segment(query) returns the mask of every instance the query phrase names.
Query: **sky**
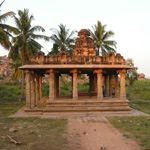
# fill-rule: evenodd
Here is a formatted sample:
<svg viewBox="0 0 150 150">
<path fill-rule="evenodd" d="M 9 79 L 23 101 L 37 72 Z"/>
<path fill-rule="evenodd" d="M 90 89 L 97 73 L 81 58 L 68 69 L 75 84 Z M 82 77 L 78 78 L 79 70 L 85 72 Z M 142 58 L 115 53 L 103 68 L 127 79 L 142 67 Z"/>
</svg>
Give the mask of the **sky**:
<svg viewBox="0 0 150 150">
<path fill-rule="evenodd" d="M 51 37 L 52 33 L 50 29 L 54 28 L 58 28 L 58 24 L 64 24 L 67 28 L 71 30 L 75 30 L 79 31 L 81 29 L 92 29 L 92 26 L 97 23 L 98 20 L 107 25 L 106 28 L 107 31 L 111 30 L 115 33 L 115 37 L 111 38 L 117 42 L 117 53 L 120 53 L 125 59 L 132 58 L 135 64 L 138 68 L 138 73 L 145 73 L 146 77 L 150 77 L 150 70 L 149 66 L 150 62 L 150 17 L 150 0 L 5 0 L 1 8 L 1 14 L 5 13 L 9 11 L 13 11 L 17 14 L 18 10 L 22 10 L 25 8 L 29 9 L 29 13 L 34 16 L 33 26 L 37 25 L 41 26 L 47 31 L 43 34 Z M 52 43 L 48 42 L 38 41 L 43 47 L 42 51 L 46 54 L 52 47 Z M 0 56 L 7 55 L 9 52 L 0 47 Z M 5 22 L 10 25 L 15 26 L 12 17 Z"/>
</svg>

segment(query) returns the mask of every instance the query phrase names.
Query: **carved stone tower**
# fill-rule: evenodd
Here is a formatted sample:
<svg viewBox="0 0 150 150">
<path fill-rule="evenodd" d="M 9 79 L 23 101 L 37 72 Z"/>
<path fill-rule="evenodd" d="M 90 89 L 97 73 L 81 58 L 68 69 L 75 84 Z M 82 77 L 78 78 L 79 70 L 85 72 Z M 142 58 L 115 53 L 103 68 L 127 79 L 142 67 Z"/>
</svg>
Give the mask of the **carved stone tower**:
<svg viewBox="0 0 150 150">
<path fill-rule="evenodd" d="M 73 56 L 95 56 L 96 54 L 96 50 L 95 52 L 94 46 L 93 39 L 88 36 L 90 36 L 90 32 L 86 29 L 83 29 L 79 31 L 78 34 L 79 38 L 77 38 L 75 43 L 75 47 L 73 51 Z"/>
</svg>

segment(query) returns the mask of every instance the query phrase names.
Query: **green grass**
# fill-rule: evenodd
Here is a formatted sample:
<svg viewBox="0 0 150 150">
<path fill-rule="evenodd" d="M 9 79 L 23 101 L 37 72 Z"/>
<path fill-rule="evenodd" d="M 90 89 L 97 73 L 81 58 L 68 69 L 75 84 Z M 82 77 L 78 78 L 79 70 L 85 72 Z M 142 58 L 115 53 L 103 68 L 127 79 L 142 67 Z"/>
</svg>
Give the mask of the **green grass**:
<svg viewBox="0 0 150 150">
<path fill-rule="evenodd" d="M 7 83 L 7 84 L 0 85 L 0 144 L 0 149 L 23 150 L 27 149 L 32 150 L 68 150 L 68 142 L 66 137 L 67 133 L 67 129 L 66 129 L 68 121 L 65 119 L 50 119 L 28 118 L 8 118 L 9 115 L 15 112 L 20 108 L 24 106 L 25 102 L 20 102 L 19 99 L 21 92 L 21 88 L 20 84 Z M 146 148 L 150 148 L 150 117 L 140 117 L 116 117 L 108 118 L 114 126 L 123 132 L 123 136 L 127 138 L 132 138 L 137 140 L 141 146 Z M 132 108 L 145 112 L 150 114 L 150 80 L 145 80 L 143 81 L 136 81 L 134 85 L 131 88 L 127 83 L 127 98 L 129 99 L 130 103 L 129 103 Z M 65 82 L 60 88 L 61 95 L 70 95 L 71 89 L 71 82 Z M 89 85 L 88 81 L 78 85 L 78 91 L 88 91 Z M 11 135 L 17 141 L 23 142 L 22 144 L 17 146 L 10 142 L 8 138 L 7 139 L 7 134 Z M 48 96 L 49 92 L 49 87 L 48 83 L 44 83 L 42 89 L 43 96 Z M 12 133 L 8 132 L 11 127 L 17 128 L 17 132 Z M 22 129 L 18 129 L 21 125 Z"/>
<path fill-rule="evenodd" d="M 126 86 L 127 92 L 127 98 L 130 100 L 150 100 L 150 91 L 149 93 L 150 89 L 150 80 L 142 80 L 140 81 L 134 81 L 136 82 L 132 85 L 134 86 L 129 86 L 128 82 L 126 85 L 128 86 Z"/>
<path fill-rule="evenodd" d="M 72 84 L 71 86 L 72 82 L 67 82 L 63 84 L 60 86 L 60 94 L 63 95 L 71 95 L 72 87 L 71 88 Z M 78 91 L 88 91 L 89 86 L 89 82 L 86 82 L 78 84 Z"/>
<path fill-rule="evenodd" d="M 68 143 L 66 135 L 67 135 L 67 126 L 68 122 L 67 119 L 50 119 L 28 118 L 9 118 L 8 116 L 13 113 L 17 111 L 20 108 L 24 106 L 25 102 L 21 102 L 19 101 L 20 93 L 20 86 L 16 85 L 8 85 L 3 84 L 5 85 L 0 85 L 0 138 L 0 149 L 11 150 L 27 150 L 25 149 L 32 150 L 65 150 L 69 149 L 68 147 Z M 11 143 L 7 136 L 8 135 L 12 136 L 15 140 L 22 143 L 23 144 L 17 145 Z M 12 133 L 8 130 L 12 127 L 16 129 L 17 129 L 17 131 Z"/>
<path fill-rule="evenodd" d="M 127 138 L 131 138 L 135 139 L 140 143 L 138 144 L 144 147 L 142 148 L 149 149 L 150 149 L 150 117 L 137 116 L 135 117 L 114 117 L 108 118 L 113 125 L 117 128 L 123 132 L 123 136 Z M 129 86 L 128 82 L 126 85 L 127 93 L 127 97 L 129 100 L 129 106 L 140 111 L 150 114 L 150 80 L 143 80 L 141 81 L 136 81 L 133 86 Z"/>
<path fill-rule="evenodd" d="M 130 100 L 130 104 L 129 102 L 130 107 L 131 107 L 137 110 L 144 112 L 148 114 L 150 114 L 150 100 Z"/>
<path fill-rule="evenodd" d="M 150 148 L 150 133 L 149 135 L 150 131 L 150 117 L 137 116 L 135 117 L 114 117 L 108 118 L 109 120 L 115 127 L 123 132 L 123 136 L 127 138 L 131 138 L 136 139 L 139 143 L 139 145 L 144 146 L 146 148 Z"/>
<path fill-rule="evenodd" d="M 127 91 L 127 98 L 129 99 L 130 105 L 133 108 L 146 113 L 150 114 L 150 80 L 143 80 L 139 81 L 135 81 L 134 85 L 133 86 L 129 86 L 128 82 L 126 85 L 128 86 L 126 86 L 127 88 L 126 87 Z"/>
</svg>

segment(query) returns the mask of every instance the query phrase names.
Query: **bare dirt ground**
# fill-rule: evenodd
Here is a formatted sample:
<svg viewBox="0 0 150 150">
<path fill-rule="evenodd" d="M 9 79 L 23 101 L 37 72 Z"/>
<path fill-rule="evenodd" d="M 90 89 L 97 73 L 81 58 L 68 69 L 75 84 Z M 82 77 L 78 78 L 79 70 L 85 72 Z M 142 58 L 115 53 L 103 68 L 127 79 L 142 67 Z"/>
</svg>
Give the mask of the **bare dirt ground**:
<svg viewBox="0 0 150 150">
<path fill-rule="evenodd" d="M 132 139 L 129 139 L 125 138 L 121 132 L 112 126 L 112 124 L 104 117 L 83 117 L 81 118 L 70 118 L 68 127 L 69 137 L 68 137 L 71 149 L 72 150 L 139 150 L 143 149 L 139 146 L 138 147 L 138 143 Z"/>
<path fill-rule="evenodd" d="M 83 114 L 74 114 L 76 115 L 70 114 L 57 114 L 39 115 L 35 114 L 31 115 L 27 114 L 22 110 L 24 109 L 20 109 L 14 114 L 9 117 L 29 117 L 50 118 L 66 118 L 69 120 L 68 129 L 68 138 L 70 146 L 70 150 L 142 150 L 142 149 L 138 144 L 137 142 L 132 139 L 128 139 L 125 137 L 123 135 L 120 131 L 115 128 L 114 127 L 106 118 L 106 117 L 113 116 L 149 116 L 149 115 L 139 111 L 133 109 L 131 114 L 91 114 L 93 113 L 86 115 L 88 114 L 81 115 Z"/>
</svg>

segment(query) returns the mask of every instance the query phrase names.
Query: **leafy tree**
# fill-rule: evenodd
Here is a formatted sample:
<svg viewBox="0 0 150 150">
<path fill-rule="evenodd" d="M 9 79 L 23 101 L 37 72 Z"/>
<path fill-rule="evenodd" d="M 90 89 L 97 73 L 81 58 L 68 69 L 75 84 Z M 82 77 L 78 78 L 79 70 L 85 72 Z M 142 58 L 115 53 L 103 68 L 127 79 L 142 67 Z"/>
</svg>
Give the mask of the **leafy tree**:
<svg viewBox="0 0 150 150">
<path fill-rule="evenodd" d="M 134 66 L 134 64 L 133 59 L 130 58 L 126 60 L 126 65 L 128 65 L 134 68 L 127 70 L 126 76 L 126 80 L 129 82 L 130 86 L 132 86 L 134 82 L 138 79 L 139 74 L 137 72 L 138 68 Z"/>
<path fill-rule="evenodd" d="M 43 39 L 47 41 L 49 40 L 49 37 L 43 35 L 35 34 L 36 31 L 40 31 L 44 32 L 45 31 L 43 27 L 39 26 L 32 26 L 31 24 L 34 19 L 33 15 L 29 15 L 29 10 L 27 9 L 22 10 L 24 11 L 18 10 L 18 17 L 14 16 L 14 20 L 17 28 L 18 34 L 13 38 L 12 42 L 12 46 L 9 52 L 9 58 L 10 58 L 15 62 L 20 61 L 21 59 L 21 64 L 24 65 L 28 62 L 30 56 L 41 50 L 42 46 L 35 40 L 39 39 Z M 22 71 L 22 88 L 21 99 L 24 99 L 24 74 Z"/>
<path fill-rule="evenodd" d="M 9 37 L 13 35 L 10 34 L 14 33 L 15 34 L 17 33 L 17 29 L 9 25 L 5 24 L 5 23 L 8 18 L 8 17 L 12 17 L 14 14 L 15 13 L 11 11 L 3 14 L 0 14 L 0 43 L 6 50 L 10 50 L 9 49 L 11 45 L 9 38 Z M 2 5 L 4 1 L 0 4 L 0 9 Z"/>
<path fill-rule="evenodd" d="M 54 44 L 53 43 L 53 47 L 50 53 L 55 54 L 57 54 L 59 50 L 60 51 L 66 51 L 70 52 L 70 50 L 72 50 L 74 46 L 74 38 L 71 37 L 74 35 L 75 31 L 71 31 L 71 32 L 70 34 L 70 30 L 66 28 L 66 26 L 62 24 L 59 25 L 59 30 L 57 29 L 50 29 L 53 31 L 53 35 L 50 38 Z"/>
<path fill-rule="evenodd" d="M 54 43 L 52 48 L 50 52 L 49 51 L 48 55 L 56 55 L 59 51 L 59 46 L 58 45 Z"/>
<path fill-rule="evenodd" d="M 106 25 L 101 25 L 103 24 L 99 21 L 98 20 L 97 25 L 92 26 L 93 30 L 93 31 L 90 30 L 91 35 L 94 41 L 94 44 L 97 51 L 97 56 L 98 54 L 99 56 L 100 52 L 103 57 L 106 53 L 106 52 L 113 51 L 111 52 L 116 52 L 116 41 L 112 40 L 107 40 L 111 37 L 114 36 L 114 32 L 110 31 L 106 31 L 105 29 Z"/>
</svg>

